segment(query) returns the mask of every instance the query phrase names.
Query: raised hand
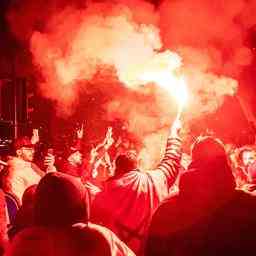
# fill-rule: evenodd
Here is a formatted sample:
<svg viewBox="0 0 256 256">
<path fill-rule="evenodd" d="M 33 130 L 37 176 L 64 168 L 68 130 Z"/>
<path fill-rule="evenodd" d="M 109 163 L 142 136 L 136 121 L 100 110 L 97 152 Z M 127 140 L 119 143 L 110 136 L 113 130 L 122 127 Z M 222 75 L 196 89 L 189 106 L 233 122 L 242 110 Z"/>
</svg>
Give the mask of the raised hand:
<svg viewBox="0 0 256 256">
<path fill-rule="evenodd" d="M 106 135 L 106 138 L 108 138 L 112 137 L 112 127 L 110 127 L 112 126 L 108 127 Z"/>
<path fill-rule="evenodd" d="M 114 142 L 114 140 L 112 136 L 112 127 L 108 127 L 107 134 L 106 132 L 105 144 L 105 148 L 109 148 Z"/>
<path fill-rule="evenodd" d="M 77 137 L 78 139 L 82 139 L 84 134 L 84 124 L 82 124 L 81 128 L 77 130 Z"/>
<path fill-rule="evenodd" d="M 56 171 L 56 169 L 54 165 L 55 161 L 55 156 L 53 154 L 49 153 L 45 156 L 44 160 L 44 164 L 46 168 L 47 172 L 52 171 Z"/>
<path fill-rule="evenodd" d="M 38 129 L 33 129 L 33 133 L 31 139 L 31 143 L 34 145 L 39 142 L 40 138 L 39 137 Z"/>
</svg>

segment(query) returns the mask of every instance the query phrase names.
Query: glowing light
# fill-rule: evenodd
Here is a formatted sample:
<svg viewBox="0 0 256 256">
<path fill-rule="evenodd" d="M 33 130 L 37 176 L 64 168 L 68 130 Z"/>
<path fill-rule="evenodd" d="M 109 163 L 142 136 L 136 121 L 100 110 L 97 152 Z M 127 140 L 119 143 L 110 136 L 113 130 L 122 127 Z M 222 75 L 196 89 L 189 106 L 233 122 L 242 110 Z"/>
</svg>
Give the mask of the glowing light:
<svg viewBox="0 0 256 256">
<path fill-rule="evenodd" d="M 186 103 L 188 100 L 188 96 L 187 85 L 184 77 L 180 77 L 177 82 L 178 82 L 178 84 L 173 91 L 173 95 L 177 98 L 176 99 L 179 103 L 180 107 L 183 107 Z"/>
<path fill-rule="evenodd" d="M 145 67 L 143 72 L 139 76 L 139 80 L 141 84 L 145 84 L 150 82 L 154 83 L 165 90 L 175 98 L 179 105 L 179 107 L 181 110 L 186 103 L 188 99 L 188 95 L 187 86 L 185 79 L 178 71 L 181 66 L 181 58 L 177 54 L 169 52 L 165 52 L 155 56 L 154 60 L 150 64 Z"/>
</svg>

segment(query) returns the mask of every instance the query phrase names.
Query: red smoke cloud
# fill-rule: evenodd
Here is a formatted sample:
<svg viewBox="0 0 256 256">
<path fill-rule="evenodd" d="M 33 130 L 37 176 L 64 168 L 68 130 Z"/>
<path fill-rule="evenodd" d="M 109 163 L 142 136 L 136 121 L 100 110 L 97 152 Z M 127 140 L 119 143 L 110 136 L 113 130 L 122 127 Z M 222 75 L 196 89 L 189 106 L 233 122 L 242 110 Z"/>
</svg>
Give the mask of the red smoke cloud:
<svg viewBox="0 0 256 256">
<path fill-rule="evenodd" d="M 182 56 L 184 46 L 189 63 L 189 56 L 197 57 L 195 51 L 204 52 L 210 59 L 208 62 L 207 68 L 219 71 L 223 74 L 230 75 L 238 75 L 244 65 L 249 65 L 253 54 L 244 44 L 248 32 L 247 29 L 253 25 L 256 21 L 255 17 L 252 13 L 252 9 L 255 9 L 255 1 L 235 0 L 237 1 L 214 1 L 196 0 L 194 1 L 184 0 L 178 1 L 164 1 L 159 8 L 160 16 L 160 25 L 162 38 L 165 46 L 177 49 Z"/>
<path fill-rule="evenodd" d="M 183 65 L 180 71 L 186 76 L 190 95 L 189 112 L 188 118 L 195 117 L 207 112 L 215 111 L 223 101 L 225 95 L 233 95 L 237 87 L 237 79 L 243 67 L 249 64 L 252 56 L 250 50 L 244 46 L 243 42 L 246 35 L 246 30 L 254 21 L 253 15 L 248 8 L 248 3 L 255 7 L 253 1 L 212 1 L 198 0 L 162 1 L 161 5 L 157 7 L 145 1 L 134 0 L 130 1 L 120 0 L 118 4 L 98 3 L 91 2 L 86 5 L 79 1 L 79 5 L 55 4 L 50 4 L 45 7 L 48 11 L 47 16 L 41 15 L 42 1 L 27 1 L 27 5 L 23 3 L 23 11 L 29 14 L 23 18 L 23 23 L 14 22 L 17 8 L 11 11 L 9 17 L 13 30 L 19 38 L 29 38 L 31 50 L 35 64 L 39 69 L 44 80 L 40 85 L 41 91 L 44 96 L 57 102 L 57 109 L 60 115 L 71 114 L 78 96 L 80 81 L 93 81 L 95 74 L 104 67 L 111 66 L 115 68 L 117 77 L 127 89 L 116 95 L 112 95 L 111 100 L 105 104 L 108 115 L 101 118 L 111 120 L 116 117 L 126 120 L 129 125 L 129 131 L 137 135 L 143 141 L 145 146 L 141 154 L 145 157 L 145 152 L 155 157 L 149 159 L 145 166 L 152 166 L 157 160 L 155 149 L 159 150 L 164 143 L 163 138 L 167 128 L 176 111 L 175 105 L 172 98 L 164 90 L 157 86 L 141 85 L 137 74 L 153 61 L 157 64 L 159 51 L 163 53 L 167 50 L 178 53 L 182 60 Z M 18 32 L 19 24 L 27 24 L 28 28 L 24 31 L 24 35 Z M 35 29 L 35 25 L 38 20 L 43 24 L 41 30 Z M 94 85 L 102 90 L 101 84 Z M 248 18 L 243 12 L 248 13 Z M 155 143 L 159 140 L 158 147 Z"/>
</svg>

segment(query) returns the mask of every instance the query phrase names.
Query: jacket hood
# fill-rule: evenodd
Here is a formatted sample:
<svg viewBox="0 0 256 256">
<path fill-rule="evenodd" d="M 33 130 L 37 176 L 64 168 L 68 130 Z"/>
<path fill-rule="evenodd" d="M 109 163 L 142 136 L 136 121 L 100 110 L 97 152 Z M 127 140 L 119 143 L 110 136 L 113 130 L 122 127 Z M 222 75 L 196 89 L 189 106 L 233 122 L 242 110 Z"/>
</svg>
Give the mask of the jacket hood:
<svg viewBox="0 0 256 256">
<path fill-rule="evenodd" d="M 212 162 L 197 162 L 195 161 L 190 164 L 189 170 L 182 175 L 180 179 L 180 194 L 183 198 L 187 198 L 194 199 L 191 201 L 203 204 L 208 205 L 221 203 L 224 199 L 224 201 L 232 195 L 235 190 L 235 182 L 232 173 L 231 169 L 225 159 L 216 159 Z"/>
<path fill-rule="evenodd" d="M 44 226 L 69 226 L 78 222 L 86 223 L 89 218 L 89 196 L 87 190 L 79 180 L 69 175 L 57 172 L 53 172 L 45 175 L 41 180 L 38 185 L 35 198 L 35 220 L 36 224 Z"/>
</svg>

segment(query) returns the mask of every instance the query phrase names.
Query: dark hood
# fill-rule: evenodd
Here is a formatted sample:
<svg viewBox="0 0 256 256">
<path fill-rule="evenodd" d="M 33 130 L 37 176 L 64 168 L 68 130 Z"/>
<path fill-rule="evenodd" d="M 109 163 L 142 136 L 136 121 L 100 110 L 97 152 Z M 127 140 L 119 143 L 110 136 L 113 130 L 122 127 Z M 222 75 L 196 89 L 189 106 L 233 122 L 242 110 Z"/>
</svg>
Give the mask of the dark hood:
<svg viewBox="0 0 256 256">
<path fill-rule="evenodd" d="M 89 218 L 89 198 L 88 193 L 81 182 L 77 179 L 69 175 L 57 172 L 52 172 L 54 173 L 49 173 L 43 177 L 38 185 L 36 193 L 35 204 L 35 221 L 37 225 L 48 226 L 68 226 L 78 222 L 86 223 Z"/>
<path fill-rule="evenodd" d="M 218 204 L 225 200 L 231 196 L 235 190 L 235 182 L 232 173 L 231 169 L 228 164 L 226 158 L 217 158 L 210 161 L 204 161 L 206 162 L 198 161 L 193 161 L 190 165 L 187 172 L 182 175 L 180 179 L 180 194 L 182 198 L 190 199 L 197 204 L 202 205 Z"/>
</svg>

